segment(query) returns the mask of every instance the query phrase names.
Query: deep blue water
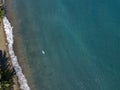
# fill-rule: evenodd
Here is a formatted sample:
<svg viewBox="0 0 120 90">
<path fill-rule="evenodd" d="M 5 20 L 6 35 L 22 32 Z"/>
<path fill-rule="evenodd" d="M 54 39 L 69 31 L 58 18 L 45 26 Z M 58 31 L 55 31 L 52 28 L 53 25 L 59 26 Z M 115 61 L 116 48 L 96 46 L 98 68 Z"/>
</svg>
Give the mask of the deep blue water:
<svg viewBox="0 0 120 90">
<path fill-rule="evenodd" d="M 16 11 L 19 18 L 19 23 L 18 21 L 20 27 L 19 31 L 22 39 L 23 40 L 24 50 L 27 56 L 27 61 L 31 70 L 31 74 L 36 88 L 33 90 L 120 90 L 120 32 L 120 0 L 15 0 L 14 2 L 16 7 Z M 42 50 L 44 50 L 46 54 L 42 54 Z"/>
</svg>

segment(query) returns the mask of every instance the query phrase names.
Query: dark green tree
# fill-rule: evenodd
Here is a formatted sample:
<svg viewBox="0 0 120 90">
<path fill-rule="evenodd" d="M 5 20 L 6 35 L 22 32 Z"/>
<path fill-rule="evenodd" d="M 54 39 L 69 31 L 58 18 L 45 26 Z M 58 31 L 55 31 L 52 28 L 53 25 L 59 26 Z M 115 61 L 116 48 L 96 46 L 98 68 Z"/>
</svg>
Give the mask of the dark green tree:
<svg viewBox="0 0 120 90">
<path fill-rule="evenodd" d="M 13 80 L 14 74 L 15 76 L 15 71 L 11 64 L 10 63 L 10 59 L 6 56 L 6 52 L 2 52 L 0 49 L 0 90 L 11 90 L 12 87 L 14 83 Z"/>
</svg>

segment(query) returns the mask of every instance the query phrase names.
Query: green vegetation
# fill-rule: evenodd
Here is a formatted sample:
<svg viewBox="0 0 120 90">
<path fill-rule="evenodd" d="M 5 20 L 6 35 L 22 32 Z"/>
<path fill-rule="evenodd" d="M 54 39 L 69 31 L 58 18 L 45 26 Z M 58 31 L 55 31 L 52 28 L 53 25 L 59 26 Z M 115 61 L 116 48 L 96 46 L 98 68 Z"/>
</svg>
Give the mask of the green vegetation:
<svg viewBox="0 0 120 90">
<path fill-rule="evenodd" d="M 0 18 L 2 18 L 3 14 L 3 10 L 0 9 Z"/>
<path fill-rule="evenodd" d="M 0 49 L 0 90 L 12 90 L 13 84 L 14 84 L 13 80 L 14 74 L 15 76 L 15 71 L 12 67 L 10 63 L 10 59 L 7 57 L 6 56 L 6 52 L 2 52 Z"/>
<path fill-rule="evenodd" d="M 0 10 L 0 18 L 2 18 L 3 12 L 4 11 Z"/>
<path fill-rule="evenodd" d="M 3 5 L 4 4 L 0 3 L 0 19 L 1 19 L 4 13 Z"/>
</svg>

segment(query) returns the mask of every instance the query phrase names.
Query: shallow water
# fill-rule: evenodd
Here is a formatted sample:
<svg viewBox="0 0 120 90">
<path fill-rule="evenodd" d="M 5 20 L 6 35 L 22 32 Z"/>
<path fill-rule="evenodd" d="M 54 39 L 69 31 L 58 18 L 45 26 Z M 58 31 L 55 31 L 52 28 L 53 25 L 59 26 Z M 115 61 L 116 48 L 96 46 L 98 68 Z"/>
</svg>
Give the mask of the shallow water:
<svg viewBox="0 0 120 90">
<path fill-rule="evenodd" d="M 32 77 L 34 81 L 35 89 L 33 90 L 120 90 L 119 82 L 120 83 L 120 54 L 119 56 L 120 50 L 120 22 L 119 1 L 107 0 L 97 0 L 99 1 L 91 0 L 93 1 L 85 0 L 35 0 L 37 1 L 29 0 L 18 0 L 20 1 L 15 0 L 14 2 L 16 6 L 16 11 L 18 19 L 19 27 L 19 33 L 23 42 L 24 50 L 26 54 L 26 61 L 28 62 L 31 72 Z"/>
</svg>

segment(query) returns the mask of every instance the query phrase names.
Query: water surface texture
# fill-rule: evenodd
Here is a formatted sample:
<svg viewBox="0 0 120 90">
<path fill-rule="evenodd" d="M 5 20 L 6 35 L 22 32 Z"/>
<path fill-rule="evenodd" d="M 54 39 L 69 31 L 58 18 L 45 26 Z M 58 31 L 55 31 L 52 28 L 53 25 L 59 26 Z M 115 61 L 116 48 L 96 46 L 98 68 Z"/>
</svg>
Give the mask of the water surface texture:
<svg viewBox="0 0 120 90">
<path fill-rule="evenodd" d="M 27 61 L 31 70 L 31 74 L 36 88 L 33 90 L 120 90 L 120 32 L 120 0 L 15 0 L 16 7 L 17 13 L 19 20 L 19 24 L 20 28 L 19 30 L 22 40 L 23 40 L 24 50 L 27 56 Z"/>
</svg>

